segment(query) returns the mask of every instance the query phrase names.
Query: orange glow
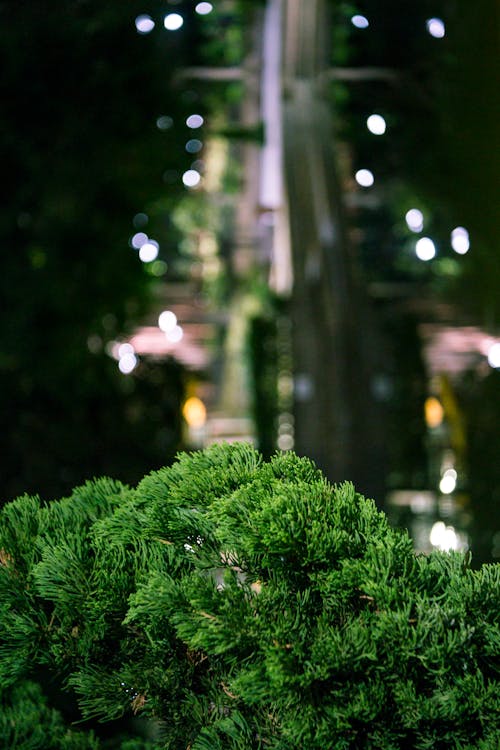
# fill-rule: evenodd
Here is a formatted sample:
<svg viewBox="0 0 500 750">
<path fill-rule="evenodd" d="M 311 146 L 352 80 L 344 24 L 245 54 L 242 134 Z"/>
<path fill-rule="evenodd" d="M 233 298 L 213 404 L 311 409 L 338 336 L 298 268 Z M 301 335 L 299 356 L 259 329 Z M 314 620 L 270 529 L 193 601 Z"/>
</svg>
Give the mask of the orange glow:
<svg viewBox="0 0 500 750">
<path fill-rule="evenodd" d="M 444 415 L 444 410 L 439 400 L 434 397 L 428 397 L 425 402 L 425 419 L 428 427 L 432 428 L 436 428 L 442 423 Z"/>
<path fill-rule="evenodd" d="M 183 416 L 189 426 L 193 428 L 200 428 L 206 423 L 206 408 L 203 402 L 198 397 L 190 397 L 185 402 L 182 410 Z"/>
</svg>

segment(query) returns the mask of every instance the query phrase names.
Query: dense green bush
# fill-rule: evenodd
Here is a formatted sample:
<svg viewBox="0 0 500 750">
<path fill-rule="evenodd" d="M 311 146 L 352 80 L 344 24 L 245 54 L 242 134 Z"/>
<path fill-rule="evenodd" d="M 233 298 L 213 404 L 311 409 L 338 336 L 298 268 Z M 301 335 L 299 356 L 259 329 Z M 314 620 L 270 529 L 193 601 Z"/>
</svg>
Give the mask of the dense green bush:
<svg viewBox="0 0 500 750">
<path fill-rule="evenodd" d="M 25 708 L 34 679 L 61 685 L 63 695 L 76 697 L 81 718 L 113 723 L 128 715 L 149 719 L 151 747 L 184 750 L 250 749 L 309 750 L 355 748 L 473 748 L 491 750 L 499 748 L 499 565 L 470 570 L 465 556 L 438 552 L 415 557 L 409 536 L 389 528 L 385 516 L 347 484 L 333 488 L 309 460 L 279 453 L 267 464 L 251 446 L 238 444 L 215 446 L 203 452 L 181 455 L 176 463 L 146 477 L 135 490 L 107 479 L 88 482 L 69 498 L 47 505 L 27 495 L 3 507 L 0 526 L 0 682 L 6 721 L 0 721 L 0 747 L 19 748 L 98 748 L 102 740 L 92 735 L 86 744 L 69 734 L 65 744 L 23 739 L 23 730 L 33 718 Z M 40 725 L 63 721 L 48 708 L 38 712 Z"/>
</svg>

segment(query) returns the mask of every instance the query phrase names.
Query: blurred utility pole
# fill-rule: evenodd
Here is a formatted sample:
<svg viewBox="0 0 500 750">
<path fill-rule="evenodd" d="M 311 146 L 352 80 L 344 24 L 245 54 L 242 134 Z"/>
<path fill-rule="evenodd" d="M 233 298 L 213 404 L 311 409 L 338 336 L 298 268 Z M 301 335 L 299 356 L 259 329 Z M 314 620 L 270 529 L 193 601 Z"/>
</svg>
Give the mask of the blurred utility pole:
<svg viewBox="0 0 500 750">
<path fill-rule="evenodd" d="M 282 7 L 282 56 L 284 172 L 290 227 L 294 284 L 291 299 L 292 341 L 294 358 L 295 448 L 299 453 L 311 456 L 333 481 L 352 480 L 361 491 L 382 497 L 384 488 L 384 436 L 381 410 L 372 393 L 381 358 L 375 322 L 346 238 L 341 189 L 336 172 L 335 144 L 331 108 L 322 92 L 322 83 L 329 68 L 328 52 L 329 32 L 326 0 L 276 0 Z"/>
</svg>

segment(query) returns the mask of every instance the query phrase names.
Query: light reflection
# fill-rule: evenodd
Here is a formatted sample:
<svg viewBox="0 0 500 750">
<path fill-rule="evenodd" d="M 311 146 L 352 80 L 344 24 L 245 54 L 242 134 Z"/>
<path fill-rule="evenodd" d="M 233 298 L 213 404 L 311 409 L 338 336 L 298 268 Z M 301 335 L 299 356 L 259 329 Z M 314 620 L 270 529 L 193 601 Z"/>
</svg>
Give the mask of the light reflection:
<svg viewBox="0 0 500 750">
<path fill-rule="evenodd" d="M 195 187 L 199 184 L 201 180 L 201 176 L 198 171 L 191 169 L 183 173 L 182 180 L 183 184 L 187 187 Z"/>
<path fill-rule="evenodd" d="M 441 19 L 437 18 L 431 18 L 426 21 L 427 30 L 429 34 L 435 38 L 443 38 L 445 35 L 445 24 Z"/>
<path fill-rule="evenodd" d="M 356 181 L 360 186 L 365 187 L 371 187 L 374 183 L 374 175 L 370 170 L 366 169 L 361 169 L 356 172 L 355 177 Z"/>
<path fill-rule="evenodd" d="M 406 212 L 405 219 L 408 227 L 412 232 L 418 233 L 422 231 L 424 224 L 424 220 L 423 213 L 419 209 L 413 208 Z"/>
<path fill-rule="evenodd" d="M 147 34 L 151 32 L 155 26 L 155 22 L 153 20 L 148 14 L 143 14 L 136 17 L 135 22 L 136 30 L 141 34 Z"/>
<path fill-rule="evenodd" d="M 186 120 L 186 124 L 189 128 L 194 129 L 201 127 L 204 123 L 204 119 L 201 115 L 197 114 L 191 114 Z"/>
<path fill-rule="evenodd" d="M 199 2 L 195 7 L 195 12 L 199 14 L 200 15 L 207 15 L 213 10 L 213 6 L 211 3 L 207 2 Z"/>
<path fill-rule="evenodd" d="M 164 19 L 164 28 L 170 31 L 174 31 L 179 29 L 183 26 L 184 20 L 180 14 L 176 13 L 171 13 L 166 15 Z"/>
<path fill-rule="evenodd" d="M 385 133 L 386 129 L 386 122 L 384 118 L 380 115 L 376 114 L 371 114 L 367 119 L 367 126 L 370 132 L 377 135 L 381 135 Z"/>
<path fill-rule="evenodd" d="M 451 231 L 451 243 L 453 250 L 459 254 L 466 254 L 470 247 L 470 243 L 469 234 L 467 230 L 463 227 L 457 227 Z"/>
<path fill-rule="evenodd" d="M 357 14 L 351 18 L 351 23 L 357 28 L 363 29 L 368 28 L 369 24 L 368 20 L 365 16 Z"/>
<path fill-rule="evenodd" d="M 428 237 L 424 237 L 417 241 L 415 248 L 415 251 L 418 258 L 423 261 L 428 261 L 435 257 L 436 253 L 435 243 Z"/>
<path fill-rule="evenodd" d="M 142 245 L 139 251 L 139 257 L 142 262 L 147 263 L 155 260 L 158 256 L 159 250 L 158 244 L 152 241 L 148 241 Z"/>
</svg>

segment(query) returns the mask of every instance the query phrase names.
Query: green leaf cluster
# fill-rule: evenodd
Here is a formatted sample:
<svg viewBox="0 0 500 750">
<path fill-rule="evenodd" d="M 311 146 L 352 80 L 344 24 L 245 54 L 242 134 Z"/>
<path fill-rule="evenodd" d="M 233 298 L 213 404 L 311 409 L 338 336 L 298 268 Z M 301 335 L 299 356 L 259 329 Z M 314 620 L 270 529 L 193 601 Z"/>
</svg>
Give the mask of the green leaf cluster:
<svg viewBox="0 0 500 750">
<path fill-rule="evenodd" d="M 408 535 L 390 528 L 384 515 L 348 483 L 332 487 L 311 462 L 292 453 L 276 454 L 268 463 L 248 444 L 218 445 L 194 454 L 181 454 L 173 465 L 150 474 L 134 490 L 107 479 L 90 481 L 67 498 L 47 506 L 27 495 L 5 506 L 0 521 L 0 686 L 19 731 L 23 726 L 22 708 L 14 693 L 42 667 L 76 699 L 83 719 L 111 722 L 127 715 L 146 718 L 155 731 L 154 748 L 193 750 L 316 750 L 354 748 L 473 748 L 491 750 L 498 747 L 500 629 L 498 600 L 500 565 L 471 570 L 461 554 L 436 552 L 428 556 L 415 556 Z M 42 723 L 50 722 L 50 710 Z"/>
</svg>

